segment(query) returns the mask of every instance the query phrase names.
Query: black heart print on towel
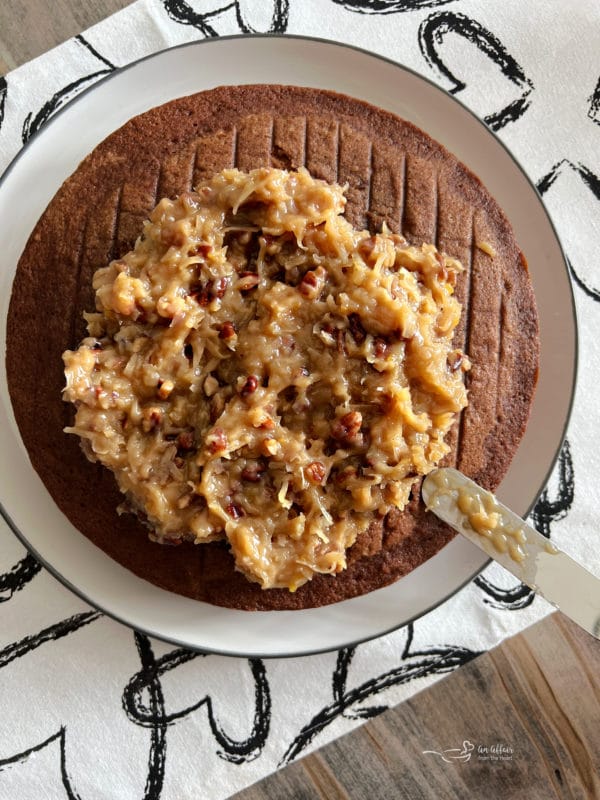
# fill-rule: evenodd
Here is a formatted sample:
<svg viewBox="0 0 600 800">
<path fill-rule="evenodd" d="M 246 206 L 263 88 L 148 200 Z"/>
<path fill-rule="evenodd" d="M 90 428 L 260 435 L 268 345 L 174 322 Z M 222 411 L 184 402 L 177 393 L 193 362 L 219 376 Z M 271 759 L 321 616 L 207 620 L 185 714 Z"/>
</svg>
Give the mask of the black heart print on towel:
<svg viewBox="0 0 600 800">
<path fill-rule="evenodd" d="M 292 762 L 324 729 L 341 716 L 347 719 L 364 719 L 373 717 L 386 710 L 387 706 L 379 704 L 365 707 L 363 703 L 392 687 L 405 684 L 412 680 L 430 675 L 448 673 L 481 654 L 477 651 L 458 646 L 447 646 L 429 647 L 424 650 L 412 650 L 414 627 L 410 622 L 406 627 L 406 640 L 400 663 L 397 667 L 377 675 L 353 688 L 348 687 L 349 670 L 357 648 L 344 648 L 338 651 L 337 662 L 332 678 L 332 702 L 323 708 L 306 723 L 288 747 L 279 766 Z"/>
<path fill-rule="evenodd" d="M 197 12 L 184 0 L 163 0 L 164 7 L 168 15 L 173 21 L 196 28 L 200 32 L 207 38 L 219 36 L 217 32 L 208 22 L 210 18 L 223 12 L 227 6 L 222 7 L 215 10 L 202 13 Z"/>
<path fill-rule="evenodd" d="M 18 562 L 7 572 L 0 575 L 0 603 L 6 602 L 11 599 L 14 594 L 24 588 L 41 570 L 41 564 L 35 559 L 33 555 L 29 554 Z"/>
<path fill-rule="evenodd" d="M 6 96 L 7 92 L 7 82 L 5 77 L 1 75 L 0 80 L 0 129 L 2 128 L 2 124 L 4 119 Z"/>
<path fill-rule="evenodd" d="M 242 33 L 283 33 L 287 30 L 289 11 L 289 0 L 269 0 L 265 2 L 257 3 L 253 0 L 237 0 L 201 12 L 196 10 L 185 0 L 163 0 L 163 5 L 170 19 L 183 25 L 191 26 L 208 38 L 220 36 L 218 30 L 211 24 L 211 20 L 217 19 L 234 8 L 237 23 Z M 265 12 L 265 5 L 272 6 L 271 14 Z M 266 29 L 264 23 L 265 18 L 269 20 Z"/>
<path fill-rule="evenodd" d="M 22 140 L 25 144 L 31 136 L 38 131 L 47 120 L 58 110 L 84 89 L 90 86 L 100 78 L 109 74 L 115 70 L 115 66 L 98 52 L 83 36 L 79 35 L 74 39 L 86 49 L 98 60 L 105 65 L 101 69 L 79 78 L 64 86 L 45 102 L 35 116 L 30 112 L 25 118 L 22 130 Z"/>
<path fill-rule="evenodd" d="M 582 213 L 582 209 L 588 209 L 587 213 L 596 217 L 600 211 L 600 178 L 590 169 L 582 163 L 573 163 L 566 158 L 553 165 L 548 173 L 538 182 L 537 188 L 548 206 L 558 208 L 556 213 L 568 217 L 562 227 L 566 234 L 572 226 L 579 227 L 576 223 Z M 585 257 L 585 253 L 596 253 L 597 245 L 593 232 L 588 228 L 582 228 L 584 241 L 580 242 L 582 257 L 575 259 L 573 253 L 568 254 L 567 262 L 574 281 L 587 295 L 597 302 L 600 302 L 600 267 L 596 258 Z M 589 231 L 589 240 L 585 242 L 585 235 Z M 575 215 L 570 219 L 571 214 Z"/>
<path fill-rule="evenodd" d="M 150 640 L 145 635 L 136 633 L 135 638 L 142 668 L 130 681 L 123 694 L 123 708 L 131 721 L 150 730 L 150 743 L 147 768 L 145 800 L 159 800 L 164 783 L 167 749 L 167 727 L 203 706 L 207 709 L 209 725 L 214 738 L 220 749 L 218 755 L 231 763 L 241 764 L 259 757 L 268 736 L 270 725 L 271 706 L 270 691 L 263 662 L 257 658 L 249 660 L 254 686 L 255 713 L 252 731 L 246 739 L 237 740 L 229 736 L 220 725 L 214 711 L 212 695 L 206 695 L 189 707 L 168 713 L 161 678 L 170 671 L 185 663 L 206 655 L 184 649 L 174 650 L 159 658 L 155 657 Z"/>
<path fill-rule="evenodd" d="M 128 717 L 133 723 L 157 732 L 190 715 L 202 707 L 206 708 L 209 726 L 218 748 L 217 753 L 221 758 L 237 765 L 256 759 L 260 754 L 267 739 L 270 727 L 271 711 L 270 690 L 263 661 L 259 659 L 247 659 L 252 678 L 253 686 L 254 715 L 252 729 L 248 737 L 238 740 L 229 735 L 219 722 L 214 708 L 220 699 L 199 687 L 198 692 L 201 696 L 192 703 L 176 710 L 168 710 L 164 700 L 161 679 L 184 664 L 199 658 L 207 658 L 207 654 L 182 648 L 171 651 L 158 658 L 153 657 L 150 640 L 144 634 L 135 633 L 136 641 L 143 668 L 131 678 L 123 693 L 123 707 Z M 148 706 L 147 700 L 148 693 L 155 698 Z"/>
<path fill-rule="evenodd" d="M 147 760 L 145 765 L 140 764 L 145 773 L 145 800 L 159 800 L 163 791 L 167 753 L 168 729 L 200 709 L 204 710 L 215 745 L 215 753 L 225 761 L 239 765 L 256 759 L 261 753 L 269 735 L 271 715 L 271 694 L 264 663 L 259 659 L 240 660 L 245 666 L 241 673 L 232 659 L 232 671 L 238 681 L 242 678 L 246 685 L 242 702 L 248 715 L 248 735 L 231 736 L 218 718 L 218 708 L 229 696 L 218 692 L 219 679 L 218 670 L 198 670 L 190 690 L 194 697 L 192 704 L 171 708 L 172 698 L 182 695 L 170 685 L 178 679 L 178 670 L 196 659 L 210 659 L 210 655 L 177 648 L 157 658 L 150 639 L 141 633 L 132 633 L 140 663 L 140 668 L 128 681 L 122 694 L 122 707 L 115 706 L 115 714 L 125 714 L 125 719 L 148 732 Z M 56 689 L 55 695 L 45 697 L 46 706 L 56 702 L 57 715 L 70 679 L 68 660 L 62 663 L 59 640 L 69 637 L 104 616 L 99 612 L 89 611 L 74 615 L 0 649 L 0 671 L 21 658 L 32 658 L 41 647 L 45 652 L 45 657 L 59 666 L 66 685 Z M 0 754 L 0 771 L 27 762 L 34 754 L 47 749 L 49 763 L 56 758 L 53 776 L 47 775 L 47 783 L 55 775 L 64 788 L 66 798 L 80 800 L 74 773 L 83 768 L 74 755 L 74 738 L 81 735 L 77 719 L 65 719 L 41 741 L 33 738 L 26 748 L 8 756 Z M 29 726 L 36 731 L 35 706 L 16 708 L 23 716 L 21 727 Z M 90 702 L 97 702 L 97 685 L 89 694 Z M 52 747 L 58 740 L 59 752 L 54 752 Z M 54 722 L 55 717 L 51 714 L 46 718 Z M 14 671 L 9 680 L 14 680 Z"/>
<path fill-rule="evenodd" d="M 416 10 L 423 8 L 431 8 L 447 4 L 454 0 L 333 0 L 333 2 L 344 7 L 348 10 L 363 14 L 390 14 Z"/>
<path fill-rule="evenodd" d="M 461 79 L 446 62 L 443 56 L 445 48 L 444 43 L 449 34 L 453 34 L 462 38 L 473 45 L 498 68 L 503 79 L 513 84 L 518 94 L 516 98 L 498 110 L 484 116 L 484 120 L 492 130 L 497 131 L 520 118 L 530 105 L 530 95 L 534 88 L 531 80 L 527 78 L 522 68 L 497 37 L 478 22 L 462 14 L 447 11 L 431 14 L 421 25 L 419 31 L 419 45 L 426 62 L 452 83 L 451 94 L 457 94 L 467 87 L 467 80 L 475 81 L 479 78 L 477 74 Z M 486 74 L 486 85 L 490 78 Z"/>
<path fill-rule="evenodd" d="M 36 634 L 28 636 L 3 648 L 0 652 L 0 670 L 7 667 L 14 661 L 24 657 L 41 647 L 55 642 L 86 626 L 102 616 L 100 612 L 90 611 L 74 615 L 42 630 Z M 69 800 L 81 800 L 72 784 L 67 766 L 66 745 L 67 728 L 62 724 L 58 730 L 42 741 L 34 741 L 23 751 L 0 757 L 0 772 L 28 761 L 32 756 L 51 747 L 55 741 L 59 742 L 58 764 L 60 775 L 60 781 L 65 790 L 65 797 Z M 23 700 L 20 706 L 23 718 L 35 725 L 36 715 L 35 703 L 42 698 L 32 698 L 30 706 L 26 705 L 29 696 L 27 688 L 23 687 Z M 51 787 L 52 781 L 50 776 L 44 775 L 45 783 Z"/>
<path fill-rule="evenodd" d="M 588 111 L 588 117 L 594 121 L 595 123 L 600 125 L 600 78 L 599 78 L 593 93 L 588 99 L 590 104 Z"/>
<path fill-rule="evenodd" d="M 551 498 L 549 488 L 544 489 L 534 508 L 531 516 L 534 527 L 543 535 L 550 538 L 551 524 L 566 517 L 573 503 L 575 492 L 573 463 L 569 441 L 565 439 L 558 461 L 558 483 L 555 494 Z"/>
<path fill-rule="evenodd" d="M 26 762 L 31 757 L 41 753 L 58 741 L 59 745 L 59 755 L 60 781 L 65 791 L 63 796 L 68 800 L 81 800 L 80 796 L 75 792 L 67 767 L 66 740 L 66 728 L 62 725 L 58 731 L 39 743 L 37 743 L 26 750 L 8 758 L 0 759 L 0 771 L 7 769 Z M 46 791 L 52 786 L 51 777 L 46 772 L 44 775 L 44 780 Z"/>
<path fill-rule="evenodd" d="M 264 1 L 258 4 L 253 0 L 239 0 L 235 3 L 236 11 L 236 18 L 242 32 L 252 34 L 265 32 L 272 33 L 282 33 L 286 31 L 288 22 L 289 8 L 289 4 L 288 0 L 275 0 L 271 3 L 273 7 L 268 29 L 264 31 L 262 21 L 265 17 L 264 14 L 257 15 L 256 10 L 259 6 L 264 9 L 264 5 L 270 5 Z"/>
</svg>

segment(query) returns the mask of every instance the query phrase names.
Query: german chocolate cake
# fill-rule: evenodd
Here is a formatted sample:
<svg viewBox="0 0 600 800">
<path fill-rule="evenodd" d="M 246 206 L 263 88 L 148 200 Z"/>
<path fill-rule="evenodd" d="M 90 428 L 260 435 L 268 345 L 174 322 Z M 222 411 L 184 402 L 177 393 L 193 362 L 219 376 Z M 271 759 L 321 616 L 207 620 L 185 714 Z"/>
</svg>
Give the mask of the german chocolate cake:
<svg viewBox="0 0 600 800">
<path fill-rule="evenodd" d="M 8 316 L 7 372 L 14 413 L 31 460 L 58 506 L 80 532 L 133 573 L 165 589 L 209 603 L 248 610 L 301 609 L 340 601 L 390 584 L 435 554 L 453 535 L 419 501 L 420 478 L 437 464 L 452 465 L 493 491 L 506 472 L 526 426 L 538 369 L 537 313 L 526 263 L 505 215 L 475 175 L 425 132 L 385 111 L 344 95 L 308 88 L 262 85 L 223 87 L 173 101 L 134 118 L 96 147 L 58 191 L 31 235 L 17 268 Z"/>
</svg>

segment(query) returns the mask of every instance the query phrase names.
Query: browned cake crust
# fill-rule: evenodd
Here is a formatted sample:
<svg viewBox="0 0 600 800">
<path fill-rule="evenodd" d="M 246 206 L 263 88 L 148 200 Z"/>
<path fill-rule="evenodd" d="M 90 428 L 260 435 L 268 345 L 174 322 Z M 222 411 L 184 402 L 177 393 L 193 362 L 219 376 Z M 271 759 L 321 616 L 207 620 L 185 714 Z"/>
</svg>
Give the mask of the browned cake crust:
<svg viewBox="0 0 600 800">
<path fill-rule="evenodd" d="M 10 393 L 18 425 L 33 464 L 60 508 L 80 531 L 112 557 L 138 575 L 166 589 L 215 604 L 246 609 L 296 609 L 323 605 L 362 594 L 390 583 L 428 559 L 452 538 L 452 532 L 423 509 L 416 489 L 408 509 L 393 513 L 361 537 L 349 552 L 349 569 L 337 576 L 318 576 L 294 593 L 279 589 L 263 590 L 236 572 L 225 544 L 164 546 L 149 542 L 146 529 L 131 515 L 116 514 L 121 498 L 111 473 L 85 460 L 77 437 L 63 434 L 63 426 L 71 424 L 72 409 L 60 400 L 64 381 L 61 353 L 76 346 L 86 331 L 81 312 L 95 308 L 91 284 L 94 271 L 130 249 L 156 199 L 189 190 L 198 180 L 232 165 L 246 170 L 264 165 L 290 169 L 305 165 L 314 177 L 348 184 L 346 217 L 356 226 L 379 230 L 383 222 L 415 243 L 432 242 L 467 267 L 456 291 L 465 308 L 455 342 L 467 352 L 474 366 L 468 378 L 469 404 L 451 435 L 452 452 L 446 460 L 488 488 L 495 489 L 506 471 L 525 428 L 537 376 L 538 337 L 536 309 L 526 265 L 505 216 L 477 178 L 441 146 L 417 128 L 387 112 L 345 96 L 311 89 L 276 86 L 222 87 L 174 101 L 136 117 L 100 144 L 61 188 L 38 223 L 19 262 L 9 309 L 7 341 L 7 369 Z"/>
</svg>

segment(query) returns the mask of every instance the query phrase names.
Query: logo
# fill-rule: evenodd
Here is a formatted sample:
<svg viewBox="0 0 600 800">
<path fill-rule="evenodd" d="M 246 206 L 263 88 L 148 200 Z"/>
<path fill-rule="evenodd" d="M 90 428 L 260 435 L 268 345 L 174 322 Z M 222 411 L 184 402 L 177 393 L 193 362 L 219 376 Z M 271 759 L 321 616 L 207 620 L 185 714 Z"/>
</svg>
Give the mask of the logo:
<svg viewBox="0 0 600 800">
<path fill-rule="evenodd" d="M 434 754 L 440 757 L 445 763 L 468 762 L 471 758 L 472 753 L 474 749 L 474 746 L 469 740 L 463 741 L 462 749 L 454 748 L 446 749 L 440 752 L 431 750 L 421 751 L 425 754 Z"/>
<path fill-rule="evenodd" d="M 462 744 L 462 748 L 449 748 L 441 751 L 431 750 L 422 751 L 423 754 L 432 754 L 438 756 L 444 763 L 464 763 L 469 762 L 473 756 L 481 761 L 510 761 L 513 757 L 513 747 L 502 743 L 495 743 L 490 745 L 480 744 L 476 746 L 468 740 L 464 740 Z"/>
</svg>

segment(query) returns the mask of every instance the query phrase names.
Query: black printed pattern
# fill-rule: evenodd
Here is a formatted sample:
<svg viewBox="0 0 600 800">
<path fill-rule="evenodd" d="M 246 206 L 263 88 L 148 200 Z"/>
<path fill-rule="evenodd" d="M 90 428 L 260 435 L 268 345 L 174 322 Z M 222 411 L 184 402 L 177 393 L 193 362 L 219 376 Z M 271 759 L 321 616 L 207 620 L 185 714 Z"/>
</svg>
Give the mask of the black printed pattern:
<svg viewBox="0 0 600 800">
<path fill-rule="evenodd" d="M 202 695 L 194 704 L 175 710 L 168 710 L 161 681 L 165 674 L 189 662 L 208 655 L 179 648 L 156 659 L 150 639 L 143 634 L 135 633 L 134 638 L 141 664 L 140 670 L 130 679 L 123 692 L 123 709 L 131 722 L 150 731 L 145 798 L 152 800 L 160 798 L 163 786 L 167 754 L 168 727 L 204 706 L 207 710 L 208 722 L 219 756 L 230 763 L 240 765 L 259 757 L 268 738 L 271 721 L 271 693 L 265 665 L 261 659 L 250 659 L 248 663 L 254 682 L 254 717 L 250 736 L 238 740 L 223 728 L 215 714 L 211 695 Z M 420 650 L 412 650 L 413 626 L 409 624 L 400 663 L 397 667 L 377 675 L 353 688 L 348 688 L 348 673 L 357 648 L 345 648 L 338 651 L 337 662 L 331 679 L 332 702 L 323 708 L 307 722 L 289 744 L 281 763 L 288 763 L 294 759 L 339 716 L 354 720 L 372 718 L 388 708 L 385 704 L 365 704 L 390 688 L 418 678 L 448 673 L 477 656 L 479 652 L 459 646 L 435 646 Z M 6 647 L 0 653 L 0 670 L 42 646 L 54 643 L 102 617 L 99 612 L 90 611 L 75 615 Z M 0 761 L 0 770 L 25 760 L 58 739 L 60 743 L 62 781 L 68 797 L 79 798 L 66 762 L 65 740 L 68 734 L 66 725 L 61 725 L 58 731 L 44 741 Z"/>
<path fill-rule="evenodd" d="M 415 649 L 414 636 L 426 622 L 418 621 L 395 635 L 407 637 L 398 662 L 385 668 L 374 662 L 368 675 L 352 678 L 360 654 L 369 644 L 338 650 L 332 670 L 324 657 L 319 667 L 331 692 L 326 702 L 293 710 L 285 741 L 275 741 L 275 713 L 280 713 L 269 663 L 259 659 L 243 660 L 249 683 L 247 718 L 240 732 L 218 712 L 231 699 L 208 690 L 198 681 L 195 701 L 177 704 L 165 683 L 193 662 L 211 668 L 210 656 L 179 648 L 164 653 L 144 634 L 132 632 L 127 645 L 135 656 L 134 674 L 125 678 L 114 712 L 147 738 L 147 751 L 137 767 L 144 781 L 143 800 L 174 800 L 164 796 L 170 756 L 169 738 L 173 728 L 190 720 L 196 713 L 210 743 L 206 753 L 198 753 L 198 780 L 202 783 L 205 759 L 213 757 L 233 771 L 277 751 L 282 766 L 303 755 L 309 747 L 326 741 L 329 727 L 338 720 L 358 721 L 370 719 L 387 709 L 386 692 L 415 680 L 451 672 L 480 654 L 465 646 L 433 643 Z M 425 67 L 450 83 L 450 92 L 456 96 L 485 77 L 465 72 L 450 61 L 449 37 L 457 37 L 489 59 L 491 77 L 502 80 L 516 93 L 513 100 L 483 117 L 492 130 L 499 131 L 522 118 L 534 102 L 534 83 L 517 60 L 512 41 L 501 41 L 491 25 L 455 10 L 460 0 L 331 0 L 321 12 L 343 31 L 343 20 L 351 18 L 358 24 L 396 25 L 398 44 L 418 45 Z M 218 37 L 229 24 L 239 33 L 295 33 L 290 29 L 290 6 L 299 19 L 303 12 L 301 0 L 270 0 L 263 31 L 253 20 L 251 0 L 213 0 L 209 3 L 181 0 L 154 0 L 168 27 L 189 29 L 192 36 Z M 5 741 L 0 752 L 0 800 L 4 800 L 3 781 L 10 769 L 31 761 L 34 754 L 57 746 L 58 774 L 68 800 L 91 800 L 81 796 L 69 758 L 69 722 L 60 718 L 61 698 L 43 695 L 35 682 L 28 686 L 26 712 L 40 704 L 56 710 L 57 728 L 32 739 L 28 747 L 10 755 L 10 740 Z M 32 634 L 21 635 L 0 650 L 0 679 L 18 666 L 25 672 L 29 658 L 64 647 L 67 637 L 93 634 L 103 615 L 92 610 L 70 615 Z M 115 70 L 115 65 L 82 35 L 75 41 L 91 64 L 17 122 L 24 143 L 69 100 Z M 537 529 L 549 538 L 553 526 L 565 519 L 574 503 L 576 495 L 571 442 L 565 440 L 557 466 L 557 486 L 544 490 L 530 517 Z M 7 614 L 22 601 L 40 602 L 35 593 L 41 566 L 32 555 L 26 555 L 0 576 L 0 612 Z M 552 165 L 537 184 L 543 197 L 556 190 L 563 178 L 575 175 L 596 201 L 600 201 L 600 180 L 597 166 L 566 157 L 553 156 L 546 163 Z M 505 589 L 481 575 L 474 581 L 478 596 L 491 612 L 513 613 L 530 606 L 536 595 L 522 583 Z M 578 125 L 600 125 L 600 77 L 592 75 Z M 600 300 L 600 273 L 568 262 L 575 284 L 594 301 Z M 0 77 L 0 133 L 10 126 L 5 111 L 9 83 Z M 414 42 L 400 25 L 400 21 L 415 23 Z M 454 3 L 453 10 L 426 11 Z M 446 640 L 441 630 L 432 641 Z M 482 13 L 492 3 L 480 3 Z M 96 657 L 104 658 L 100 646 Z M 221 659 L 219 669 L 228 670 Z"/>
<path fill-rule="evenodd" d="M 342 6 L 349 10 L 362 14 L 390 14 L 417 10 L 423 8 L 430 8 L 448 4 L 454 0 L 332 0 L 337 4 Z"/>
<path fill-rule="evenodd" d="M 586 166 L 580 163 L 573 163 L 567 159 L 563 159 L 554 165 L 548 173 L 538 182 L 537 187 L 543 197 L 563 174 L 570 172 L 578 176 L 586 187 L 590 190 L 594 198 L 600 202 L 600 178 Z M 567 261 L 571 275 L 578 286 L 590 297 L 596 301 L 600 301 L 600 272 L 595 266 L 596 262 L 593 258 L 589 264 L 583 265 L 577 270 L 567 255 Z M 591 269 L 592 273 L 590 277 L 584 276 L 583 271 L 584 266 Z"/>
<path fill-rule="evenodd" d="M 0 575 L 0 603 L 5 602 L 12 598 L 15 592 L 22 590 L 35 576 L 41 570 L 41 566 L 32 554 L 28 554 L 15 565 L 7 572 Z"/>
<path fill-rule="evenodd" d="M 213 11 L 203 13 L 199 13 L 193 10 L 191 6 L 184 0 L 164 0 L 164 7 L 167 13 L 172 20 L 181 24 L 190 26 L 196 29 L 206 37 L 215 37 L 218 35 L 215 29 L 209 24 L 208 20 L 213 17 L 221 13 L 230 6 L 225 6 Z"/>
<path fill-rule="evenodd" d="M 36 635 L 28 636 L 19 641 L 12 643 L 0 651 L 0 682 L 2 675 L 1 670 L 16 660 L 23 658 L 38 648 L 48 644 L 56 642 L 93 622 L 103 615 L 98 612 L 90 611 L 75 615 L 40 631 Z M 74 788 L 67 768 L 65 747 L 66 737 L 66 727 L 63 725 L 53 734 L 41 742 L 33 744 L 25 750 L 7 757 L 0 758 L 0 775 L 7 768 L 27 761 L 31 756 L 47 747 L 58 739 L 60 743 L 60 773 L 66 796 L 70 800 L 82 800 Z M 29 708 L 27 713 L 33 713 L 33 708 Z M 6 795 L 0 795 L 3 799 Z"/>
<path fill-rule="evenodd" d="M 289 13 L 289 4 L 288 0 L 276 0 L 273 4 L 273 11 L 270 25 L 267 31 L 261 31 L 253 27 L 248 17 L 246 3 L 240 3 L 239 0 L 235 4 L 236 14 L 236 18 L 242 32 L 247 33 L 284 33 L 287 29 Z"/>
<path fill-rule="evenodd" d="M 214 9 L 202 12 L 196 10 L 185 0 L 163 0 L 163 5 L 170 19 L 180 24 L 193 27 L 205 37 L 215 37 L 219 34 L 211 22 L 235 8 L 235 17 L 241 33 L 283 33 L 287 30 L 289 13 L 289 0 L 268 0 L 272 5 L 272 15 L 269 27 L 265 30 L 257 30 L 250 21 L 248 11 L 251 4 L 242 0 L 236 0 Z"/>
<path fill-rule="evenodd" d="M 102 616 L 99 611 L 90 611 L 73 616 L 42 630 L 35 635 L 27 637 L 4 648 L 0 653 L 0 670 L 14 660 L 22 657 L 41 646 L 49 642 L 53 642 L 67 636 Z"/>
<path fill-rule="evenodd" d="M 6 79 L 4 76 L 0 76 L 0 131 L 4 120 L 6 97 L 8 88 Z"/>
<path fill-rule="evenodd" d="M 136 633 L 136 640 L 142 663 L 142 670 L 132 677 L 123 694 L 123 706 L 129 718 L 138 725 L 151 728 L 157 737 L 163 728 L 187 716 L 201 707 L 206 705 L 210 728 L 218 748 L 217 755 L 232 763 L 239 764 L 253 760 L 259 756 L 268 735 L 270 719 L 270 692 L 263 661 L 253 658 L 249 663 L 255 685 L 254 695 L 255 711 L 252 732 L 247 739 L 239 741 L 228 734 L 219 723 L 214 712 L 211 696 L 202 696 L 196 703 L 182 709 L 168 713 L 165 707 L 160 681 L 163 675 L 183 664 L 207 655 L 181 648 L 171 652 L 157 660 L 153 656 L 149 638 Z M 151 699 L 150 706 L 144 704 L 144 698 L 149 691 Z"/>
<path fill-rule="evenodd" d="M 462 647 L 441 646 L 428 648 L 423 651 L 411 651 L 414 629 L 410 623 L 407 627 L 407 638 L 400 664 L 396 668 L 373 677 L 355 688 L 347 688 L 348 669 L 355 653 L 356 648 L 345 648 L 338 651 L 337 665 L 332 677 L 332 702 L 322 709 L 307 722 L 289 746 L 282 760 L 282 765 L 290 762 L 300 755 L 324 729 L 339 717 L 350 719 L 366 719 L 371 718 L 388 709 L 386 705 L 361 706 L 365 702 L 394 686 L 401 685 L 415 679 L 450 672 L 474 658 L 481 653 Z"/>
<path fill-rule="evenodd" d="M 570 442 L 566 439 L 559 455 L 557 467 L 558 475 L 558 484 L 555 496 L 551 498 L 549 488 L 544 489 L 534 508 L 531 516 L 534 527 L 545 537 L 550 538 L 552 524 L 566 517 L 573 504 L 575 496 L 575 479 Z"/>
<path fill-rule="evenodd" d="M 52 95 L 42 106 L 35 116 L 30 112 L 25 119 L 22 130 L 22 138 L 23 144 L 41 128 L 44 123 L 59 109 L 83 90 L 95 83 L 98 79 L 111 73 L 116 68 L 113 64 L 101 55 L 82 35 L 76 37 L 76 40 L 104 65 L 101 69 L 81 77 L 71 82 Z"/>
<path fill-rule="evenodd" d="M 589 99 L 588 117 L 594 121 L 595 123 L 600 125 L 600 78 L 599 78 L 594 90 Z"/>
<path fill-rule="evenodd" d="M 27 761 L 30 757 L 43 750 L 57 740 L 59 741 L 60 751 L 60 773 L 67 800 L 81 800 L 80 796 L 75 791 L 72 785 L 71 778 L 68 772 L 66 762 L 66 728 L 62 725 L 58 731 L 43 741 L 31 747 L 24 751 L 14 755 L 9 758 L 0 759 L 0 773 L 7 768 Z M 158 799 L 159 795 L 154 796 Z"/>
<path fill-rule="evenodd" d="M 530 104 L 530 95 L 533 89 L 533 83 L 525 74 L 522 68 L 496 36 L 477 21 L 462 14 L 447 11 L 434 13 L 423 22 L 419 31 L 419 46 L 426 61 L 452 84 L 450 93 L 457 94 L 466 88 L 466 78 L 462 79 L 455 75 L 443 59 L 443 44 L 448 34 L 453 33 L 473 45 L 490 59 L 499 69 L 502 75 L 512 83 L 519 90 L 519 96 L 510 103 L 497 111 L 484 117 L 485 122 L 496 132 L 509 123 L 518 120 L 525 112 Z"/>
</svg>

